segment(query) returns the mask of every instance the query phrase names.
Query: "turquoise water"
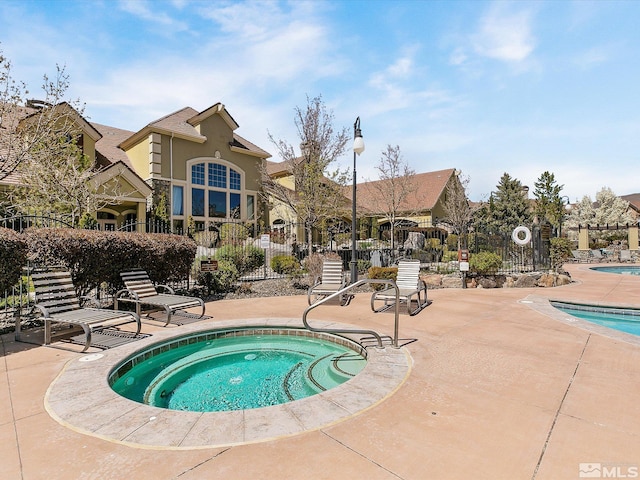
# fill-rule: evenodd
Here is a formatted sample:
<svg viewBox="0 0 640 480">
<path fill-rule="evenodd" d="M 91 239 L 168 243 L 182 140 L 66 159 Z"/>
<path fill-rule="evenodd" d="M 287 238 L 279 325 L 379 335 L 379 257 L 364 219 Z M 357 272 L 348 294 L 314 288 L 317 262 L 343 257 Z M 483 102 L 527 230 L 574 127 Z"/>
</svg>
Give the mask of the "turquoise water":
<svg viewBox="0 0 640 480">
<path fill-rule="evenodd" d="M 326 340 L 305 336 L 270 335 L 247 335 L 219 338 L 168 348 L 130 367 L 128 371 L 114 375 L 117 379 L 110 383 L 116 392 L 131 400 L 163 408 L 203 412 L 237 410 L 263 407 L 280 404 L 310 396 L 337 386 L 351 378 L 364 368 L 366 360 L 350 348 Z"/>
<path fill-rule="evenodd" d="M 601 272 L 620 274 L 633 275 L 640 275 L 640 266 L 603 266 L 599 267 L 591 267 L 591 269 Z"/>
<path fill-rule="evenodd" d="M 554 307 L 566 313 L 578 318 L 606 327 L 631 334 L 640 336 L 640 310 L 634 309 L 626 309 L 610 307 L 575 305 L 567 303 L 557 302 L 550 302 Z"/>
</svg>

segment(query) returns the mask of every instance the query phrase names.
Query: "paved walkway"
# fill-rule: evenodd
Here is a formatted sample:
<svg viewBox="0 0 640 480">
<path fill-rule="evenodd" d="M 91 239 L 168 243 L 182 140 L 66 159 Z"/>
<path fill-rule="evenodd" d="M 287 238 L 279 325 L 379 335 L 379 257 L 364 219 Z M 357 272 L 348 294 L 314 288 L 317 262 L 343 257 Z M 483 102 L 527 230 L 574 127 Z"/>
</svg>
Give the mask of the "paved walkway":
<svg viewBox="0 0 640 480">
<path fill-rule="evenodd" d="M 209 448 L 188 449 L 138 448 L 84 434 L 54 421 L 45 408 L 45 392 L 67 364 L 83 355 L 77 352 L 14 342 L 12 334 L 4 335 L 0 347 L 0 479 L 66 479 L 338 479 L 579 479 L 581 470 L 600 468 L 603 477 L 633 478 L 640 468 L 640 346 L 620 336 L 612 338 L 573 325 L 535 308 L 541 297 L 592 302 L 640 305 L 640 277 L 592 272 L 584 265 L 568 265 L 575 283 L 551 289 L 441 289 L 428 292 L 433 303 L 415 317 L 401 316 L 400 337 L 418 339 L 404 347 L 414 362 L 408 378 L 394 394 L 360 414 L 315 430 L 264 442 Z M 220 321 L 255 318 L 298 318 L 306 307 L 306 296 L 220 301 L 206 305 L 212 328 Z M 394 331 L 392 313 L 371 314 L 367 294 L 359 294 L 348 307 L 324 306 L 311 312 L 309 321 L 337 321 L 390 334 Z M 144 325 L 145 333 L 159 332 L 159 327 Z"/>
</svg>

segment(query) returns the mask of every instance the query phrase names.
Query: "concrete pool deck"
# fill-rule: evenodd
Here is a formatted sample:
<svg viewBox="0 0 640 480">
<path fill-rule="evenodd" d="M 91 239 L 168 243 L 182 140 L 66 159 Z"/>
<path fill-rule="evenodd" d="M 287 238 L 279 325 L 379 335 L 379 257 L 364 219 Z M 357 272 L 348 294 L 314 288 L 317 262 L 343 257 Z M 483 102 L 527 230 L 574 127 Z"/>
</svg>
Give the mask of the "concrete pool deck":
<svg viewBox="0 0 640 480">
<path fill-rule="evenodd" d="M 601 468 L 622 478 L 631 478 L 640 466 L 640 346 L 618 336 L 606 336 L 559 319 L 534 307 L 546 298 L 584 302 L 640 305 L 640 277 L 590 271 L 584 263 L 567 265 L 575 283 L 550 289 L 441 289 L 428 291 L 433 303 L 416 316 L 401 315 L 400 337 L 418 339 L 404 347 L 413 363 L 409 376 L 394 393 L 363 412 L 313 430 L 263 442 L 206 448 L 171 450 L 152 447 L 134 447 L 79 432 L 52 419 L 46 408 L 45 393 L 68 364 L 87 354 L 17 342 L 10 333 L 0 337 L 0 443 L 4 449 L 0 465 L 0 478 L 5 479 L 251 479 L 364 478 L 383 479 L 579 479 L 581 468 Z M 223 321 L 262 318 L 299 318 L 306 307 L 306 296 L 210 302 L 206 312 L 215 318 L 203 321 L 214 328 Z M 308 321 L 333 321 L 392 334 L 393 314 L 371 312 L 368 294 L 358 294 L 349 306 L 326 305 L 311 312 Z M 186 329 L 172 326 L 167 329 L 144 324 L 144 333 Z M 323 414 L 310 408 L 309 419 Z"/>
</svg>

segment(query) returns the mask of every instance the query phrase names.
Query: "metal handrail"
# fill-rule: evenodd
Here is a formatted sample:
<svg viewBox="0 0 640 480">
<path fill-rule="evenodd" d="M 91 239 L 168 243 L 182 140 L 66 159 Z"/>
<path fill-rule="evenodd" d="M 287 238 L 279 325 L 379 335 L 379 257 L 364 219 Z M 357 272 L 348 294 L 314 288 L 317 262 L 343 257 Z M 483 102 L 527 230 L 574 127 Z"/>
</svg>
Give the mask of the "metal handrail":
<svg viewBox="0 0 640 480">
<path fill-rule="evenodd" d="M 382 341 L 382 337 L 376 332 L 372 330 L 348 329 L 334 329 L 330 328 L 324 329 L 311 327 L 307 321 L 307 316 L 310 311 L 330 300 L 345 294 L 346 292 L 366 283 L 375 284 L 387 284 L 392 286 L 395 290 L 395 318 L 394 329 L 393 346 L 398 349 L 399 315 L 399 289 L 394 280 L 382 279 L 362 279 L 343 288 L 322 299 L 306 308 L 303 314 L 302 320 L 305 327 L 309 330 L 314 332 L 333 333 L 345 333 L 368 334 L 376 338 L 379 348 L 383 348 Z"/>
</svg>

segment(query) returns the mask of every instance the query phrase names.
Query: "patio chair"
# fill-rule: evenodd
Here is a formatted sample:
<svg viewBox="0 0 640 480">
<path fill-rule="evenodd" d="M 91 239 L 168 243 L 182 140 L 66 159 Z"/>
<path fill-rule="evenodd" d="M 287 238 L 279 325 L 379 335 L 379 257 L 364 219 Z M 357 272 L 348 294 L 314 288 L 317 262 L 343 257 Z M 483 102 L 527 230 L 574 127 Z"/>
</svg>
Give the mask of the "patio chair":
<svg viewBox="0 0 640 480">
<path fill-rule="evenodd" d="M 141 327 L 140 317 L 137 313 L 99 308 L 81 307 L 81 299 L 89 299 L 89 297 L 78 298 L 69 271 L 48 271 L 31 274 L 35 292 L 35 307 L 42 313 L 45 328 L 44 335 L 44 344 L 48 346 L 51 342 L 51 324 L 56 322 L 66 324 L 79 326 L 83 329 L 85 336 L 84 353 L 91 345 L 93 332 L 130 323 L 137 322 L 135 337 L 139 335 Z"/>
<path fill-rule="evenodd" d="M 631 251 L 627 249 L 623 250 L 620 250 L 619 255 L 619 261 L 622 262 L 632 262 L 633 260 L 632 261 Z"/>
<path fill-rule="evenodd" d="M 594 261 L 601 262 L 606 260 L 605 256 L 602 253 L 600 249 L 592 249 L 591 252 L 591 257 Z"/>
<path fill-rule="evenodd" d="M 572 255 L 571 261 L 575 263 L 583 263 L 581 262 L 591 263 L 591 253 L 587 251 L 585 255 L 583 252 L 579 250 L 573 250 L 571 251 Z"/>
<path fill-rule="evenodd" d="M 181 295 L 176 295 L 174 290 L 170 287 L 162 284 L 154 285 L 145 270 L 136 270 L 136 271 L 122 272 L 120 275 L 125 285 L 125 288 L 117 292 L 114 301 L 115 308 L 118 308 L 118 301 L 129 302 L 135 304 L 137 314 L 141 315 L 142 305 L 153 310 L 164 309 L 167 316 L 165 326 L 169 325 L 173 314 L 180 312 L 186 309 L 199 306 L 202 310 L 198 318 L 204 317 L 205 307 L 204 302 L 201 298 Z"/>
<path fill-rule="evenodd" d="M 321 299 L 339 291 L 346 286 L 346 278 L 342 270 L 342 260 L 337 260 L 325 259 L 323 262 L 321 277 L 317 278 L 312 286 L 308 290 L 308 304 L 311 305 Z M 340 305 L 346 305 L 346 296 L 340 296 Z"/>
<path fill-rule="evenodd" d="M 396 284 L 399 290 L 399 301 L 407 304 L 407 314 L 414 315 L 428 305 L 427 294 L 427 284 L 419 277 L 420 267 L 420 262 L 417 260 L 401 260 L 398 264 L 398 270 Z M 371 297 L 371 308 L 376 313 L 387 309 L 395 303 L 395 288 L 387 288 L 380 291 L 374 292 Z M 417 302 L 417 308 L 412 310 L 411 306 L 414 296 Z M 378 301 L 383 301 L 384 305 L 377 309 L 374 303 Z"/>
</svg>

